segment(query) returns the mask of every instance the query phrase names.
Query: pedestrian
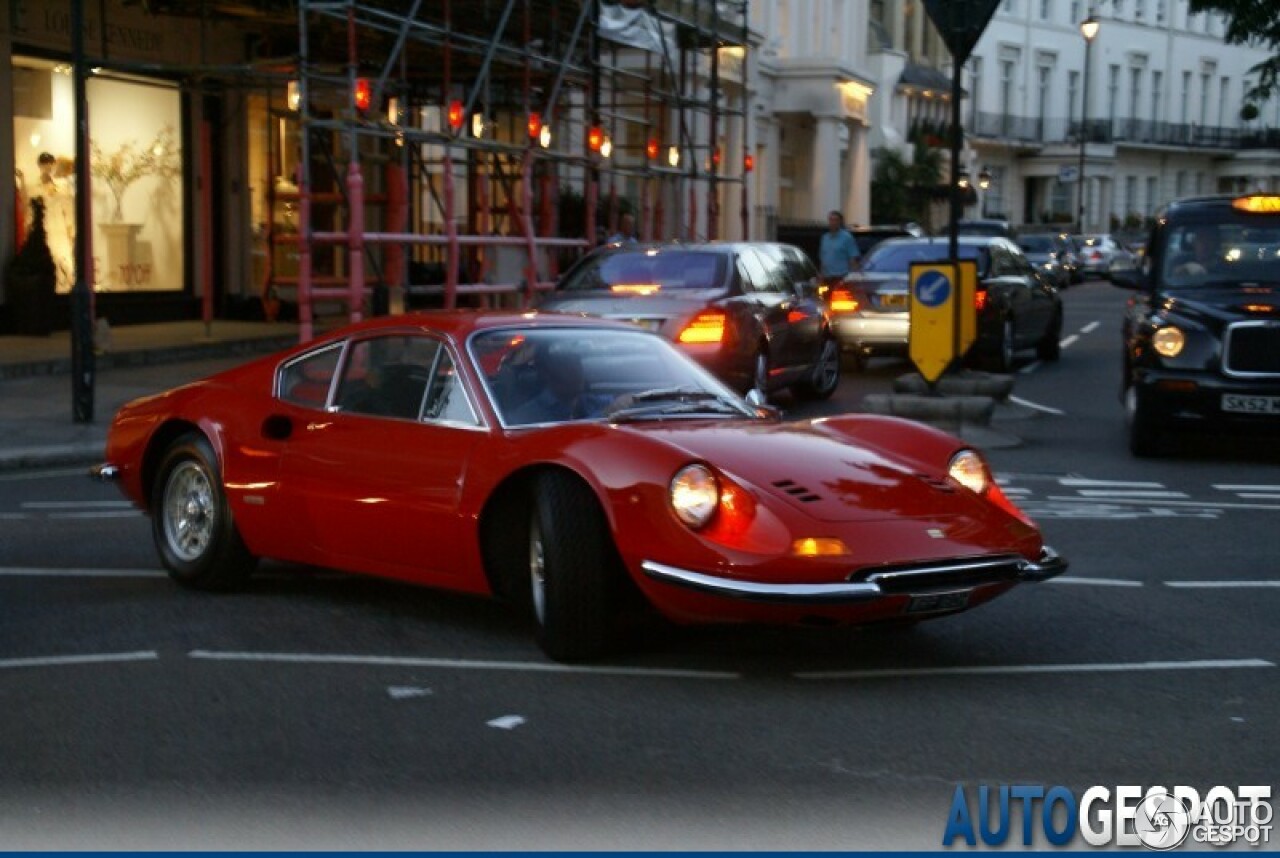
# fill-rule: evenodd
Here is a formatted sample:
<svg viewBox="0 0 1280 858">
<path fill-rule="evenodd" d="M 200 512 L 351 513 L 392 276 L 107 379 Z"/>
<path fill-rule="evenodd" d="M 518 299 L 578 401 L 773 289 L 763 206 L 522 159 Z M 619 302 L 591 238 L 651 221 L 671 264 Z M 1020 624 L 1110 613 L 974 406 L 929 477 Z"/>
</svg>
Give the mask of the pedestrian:
<svg viewBox="0 0 1280 858">
<path fill-rule="evenodd" d="M 619 227 L 617 232 L 610 236 L 607 240 L 606 244 L 632 244 L 637 242 L 635 231 L 635 222 L 633 214 L 628 212 L 621 214 L 619 220 Z"/>
<path fill-rule="evenodd" d="M 842 212 L 833 209 L 828 215 L 828 231 L 822 235 L 819 248 L 819 261 L 823 283 L 827 287 L 835 286 L 860 265 L 860 252 L 853 236 L 844 226 Z"/>
</svg>

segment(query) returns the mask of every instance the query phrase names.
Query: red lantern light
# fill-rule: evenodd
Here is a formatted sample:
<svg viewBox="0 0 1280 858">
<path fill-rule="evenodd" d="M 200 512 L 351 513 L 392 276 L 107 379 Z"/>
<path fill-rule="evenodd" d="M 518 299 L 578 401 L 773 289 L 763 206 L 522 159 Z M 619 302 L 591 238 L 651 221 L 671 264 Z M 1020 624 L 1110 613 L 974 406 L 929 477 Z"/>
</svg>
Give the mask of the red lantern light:
<svg viewBox="0 0 1280 858">
<path fill-rule="evenodd" d="M 599 152 L 604 142 L 604 133 L 602 128 L 597 125 L 593 125 L 588 129 L 587 140 L 588 148 L 593 152 Z"/>
<path fill-rule="evenodd" d="M 368 78 L 361 77 L 356 79 L 353 92 L 353 102 L 356 110 L 362 113 L 368 110 L 371 104 L 372 96 L 372 92 L 370 82 Z"/>
<path fill-rule="evenodd" d="M 451 100 L 448 106 L 448 123 L 450 127 L 456 131 L 462 127 L 464 119 L 464 106 L 461 100 Z"/>
<path fill-rule="evenodd" d="M 542 120 L 539 112 L 532 112 L 528 115 L 527 126 L 527 131 L 529 138 L 534 139 L 538 138 L 542 128 Z"/>
<path fill-rule="evenodd" d="M 744 171 L 748 173 L 752 172 L 754 168 L 754 156 L 748 153 L 744 157 Z"/>
<path fill-rule="evenodd" d="M 714 166 L 718 167 L 721 162 L 721 154 L 718 147 L 712 151 L 711 161 Z"/>
<path fill-rule="evenodd" d="M 655 138 L 650 138 L 646 145 L 646 151 L 647 157 L 651 160 L 655 160 L 658 158 L 660 147 L 658 140 Z"/>
</svg>

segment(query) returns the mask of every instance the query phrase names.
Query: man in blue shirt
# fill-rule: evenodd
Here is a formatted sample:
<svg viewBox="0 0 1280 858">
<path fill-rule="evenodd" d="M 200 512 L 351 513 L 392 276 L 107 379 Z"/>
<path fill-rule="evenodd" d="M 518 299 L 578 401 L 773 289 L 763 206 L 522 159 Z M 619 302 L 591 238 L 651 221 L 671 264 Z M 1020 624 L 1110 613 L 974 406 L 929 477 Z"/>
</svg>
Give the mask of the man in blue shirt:
<svg viewBox="0 0 1280 858">
<path fill-rule="evenodd" d="M 843 227 L 843 217 L 841 212 L 833 210 L 828 215 L 829 230 L 821 236 L 819 251 L 819 261 L 823 282 L 829 286 L 836 284 L 860 264 L 860 252 L 852 234 Z"/>
<path fill-rule="evenodd" d="M 635 223 L 634 216 L 628 212 L 622 214 L 620 217 L 618 232 L 609 237 L 606 242 L 608 244 L 632 244 L 637 243 L 635 232 Z"/>
</svg>

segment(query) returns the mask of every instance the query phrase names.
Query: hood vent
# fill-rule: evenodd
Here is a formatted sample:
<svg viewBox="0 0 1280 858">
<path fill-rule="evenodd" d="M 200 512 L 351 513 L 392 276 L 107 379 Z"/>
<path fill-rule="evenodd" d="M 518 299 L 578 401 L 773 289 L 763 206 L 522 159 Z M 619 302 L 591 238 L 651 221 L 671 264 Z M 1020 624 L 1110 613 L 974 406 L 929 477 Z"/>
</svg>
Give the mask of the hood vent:
<svg viewBox="0 0 1280 858">
<path fill-rule="evenodd" d="M 789 479 L 783 479 L 772 483 L 773 486 L 800 501 L 805 503 L 809 503 L 821 500 L 820 496 L 814 493 L 807 488 Z"/>
</svg>

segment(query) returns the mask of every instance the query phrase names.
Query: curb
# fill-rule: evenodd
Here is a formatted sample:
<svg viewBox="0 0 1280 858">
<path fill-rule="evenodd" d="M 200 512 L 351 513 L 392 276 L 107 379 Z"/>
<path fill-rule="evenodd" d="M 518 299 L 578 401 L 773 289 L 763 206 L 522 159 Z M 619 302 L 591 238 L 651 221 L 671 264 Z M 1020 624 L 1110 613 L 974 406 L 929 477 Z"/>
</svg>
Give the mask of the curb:
<svg viewBox="0 0 1280 858">
<path fill-rule="evenodd" d="M 1012 374 L 997 374 L 965 370 L 959 373 L 942 376 L 937 383 L 937 392 L 945 396 L 979 396 L 990 397 L 1002 401 L 1006 401 L 1013 391 L 1015 380 Z M 926 394 L 930 389 L 922 376 L 917 373 L 908 373 L 895 378 L 893 388 L 896 393 L 913 394 Z"/>
<path fill-rule="evenodd" d="M 100 463 L 105 455 L 105 441 L 95 440 L 37 447 L 31 447 L 0 451 L 0 473 L 56 467 L 80 465 L 89 466 Z"/>
<path fill-rule="evenodd" d="M 272 337 L 216 341 L 194 341 L 181 345 L 103 353 L 95 356 L 95 371 L 121 367 L 135 367 L 179 363 L 239 356 L 255 356 L 283 350 L 298 344 L 297 333 Z M 42 376 L 69 375 L 73 369 L 70 356 L 17 363 L 0 364 L 0 381 Z"/>
</svg>

